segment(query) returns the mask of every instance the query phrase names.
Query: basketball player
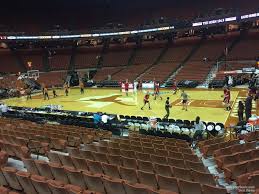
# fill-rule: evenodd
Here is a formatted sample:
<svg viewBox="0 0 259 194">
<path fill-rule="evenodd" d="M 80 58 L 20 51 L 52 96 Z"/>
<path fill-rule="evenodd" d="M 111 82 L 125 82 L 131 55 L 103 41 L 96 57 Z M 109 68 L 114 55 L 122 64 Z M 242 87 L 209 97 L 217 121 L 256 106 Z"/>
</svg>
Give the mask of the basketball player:
<svg viewBox="0 0 259 194">
<path fill-rule="evenodd" d="M 158 82 L 156 82 L 154 86 L 155 87 L 154 94 L 154 99 L 155 101 L 157 97 L 161 97 L 160 98 L 162 101 L 162 97 L 160 95 L 160 83 Z"/>
<path fill-rule="evenodd" d="M 173 89 L 173 94 L 174 96 L 177 92 L 177 83 L 175 79 L 173 82 L 172 91 Z"/>
<path fill-rule="evenodd" d="M 182 110 L 183 110 L 187 111 L 188 99 L 189 96 L 186 94 L 184 90 L 182 90 L 182 95 L 181 93 L 182 101 L 182 106 L 183 104 Z"/>
<path fill-rule="evenodd" d="M 141 108 L 142 111 L 143 109 L 147 103 L 149 107 L 149 110 L 151 110 L 149 99 L 150 95 L 148 90 L 146 94 L 144 97 L 144 104 Z"/>
<path fill-rule="evenodd" d="M 167 119 L 168 119 L 168 118 L 170 114 L 170 110 L 171 106 L 169 101 L 169 97 L 167 97 L 167 99 L 165 103 L 166 116 L 165 114 L 164 118 Z"/>
<path fill-rule="evenodd" d="M 129 84 L 128 79 L 126 79 L 125 86 L 126 97 L 127 95 L 128 97 Z"/>
<path fill-rule="evenodd" d="M 56 98 L 57 96 L 56 91 L 54 86 L 52 86 L 53 97 Z"/>
<path fill-rule="evenodd" d="M 47 87 L 44 87 L 44 99 L 45 101 L 47 97 L 49 101 L 49 98 L 48 91 Z"/>
<path fill-rule="evenodd" d="M 32 99 L 31 94 L 31 90 L 29 86 L 26 90 L 27 98 L 27 100 Z"/>
<path fill-rule="evenodd" d="M 79 82 L 80 92 L 82 94 L 84 94 L 84 85 L 83 81 L 81 81 Z"/>
<path fill-rule="evenodd" d="M 64 85 L 65 95 L 68 96 L 68 84 L 66 82 Z"/>
<path fill-rule="evenodd" d="M 223 101 L 226 107 L 226 110 L 229 111 L 231 110 L 230 103 L 230 96 L 231 98 L 230 94 L 230 90 L 228 87 L 224 89 L 224 97 Z"/>
</svg>

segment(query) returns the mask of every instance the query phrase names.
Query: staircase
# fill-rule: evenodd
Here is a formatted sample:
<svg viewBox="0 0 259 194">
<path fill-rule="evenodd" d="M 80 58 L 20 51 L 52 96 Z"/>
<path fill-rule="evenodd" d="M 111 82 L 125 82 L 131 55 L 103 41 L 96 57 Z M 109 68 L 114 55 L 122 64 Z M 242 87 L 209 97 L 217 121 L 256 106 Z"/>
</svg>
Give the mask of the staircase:
<svg viewBox="0 0 259 194">
<path fill-rule="evenodd" d="M 68 67 L 68 71 L 74 71 L 75 69 L 75 61 L 77 50 L 77 45 L 76 45 L 72 48 L 72 52 L 69 65 Z"/>
<path fill-rule="evenodd" d="M 157 65 L 158 65 L 160 61 L 166 53 L 169 47 L 169 44 L 166 44 L 166 45 L 161 51 L 159 55 L 152 65 L 148 66 L 145 70 L 136 77 L 136 80 L 140 79 L 145 73 L 147 73 L 153 68 Z"/>
<path fill-rule="evenodd" d="M 194 46 L 191 51 L 187 56 L 179 65 L 177 69 L 172 72 L 171 72 L 170 76 L 166 79 L 165 83 L 169 83 L 178 73 L 183 67 L 186 63 L 194 54 L 201 46 L 204 39 L 205 38 L 201 38 L 201 40 L 195 45 Z"/>
<path fill-rule="evenodd" d="M 204 88 L 208 88 L 210 82 L 215 78 L 219 68 L 220 68 L 222 64 L 225 64 L 226 58 L 225 51 L 223 51 L 221 55 L 218 58 L 208 74 L 204 82 L 197 87 Z M 228 53 L 231 52 L 234 47 L 245 37 L 247 33 L 246 32 L 248 31 L 243 31 L 237 38 L 233 40 L 231 44 L 227 47 Z"/>
</svg>

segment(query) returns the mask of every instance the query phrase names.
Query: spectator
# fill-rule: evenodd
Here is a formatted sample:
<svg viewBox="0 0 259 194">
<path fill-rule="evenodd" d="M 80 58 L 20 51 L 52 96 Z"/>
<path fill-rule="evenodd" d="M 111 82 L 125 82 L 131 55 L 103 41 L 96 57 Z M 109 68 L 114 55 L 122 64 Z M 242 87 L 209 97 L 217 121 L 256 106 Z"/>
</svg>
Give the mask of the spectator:
<svg viewBox="0 0 259 194">
<path fill-rule="evenodd" d="M 109 116 L 108 115 L 107 116 L 105 112 L 101 117 L 102 122 L 103 124 L 107 124 L 109 120 Z"/>
<path fill-rule="evenodd" d="M 246 121 L 248 121 L 248 120 L 251 116 L 252 106 L 252 102 L 253 98 L 251 94 L 250 93 L 246 99 L 245 104 L 245 109 Z"/>
<path fill-rule="evenodd" d="M 243 118 L 244 108 L 245 108 L 243 102 L 241 101 L 239 101 L 238 108 L 238 114 L 239 122 L 243 121 L 245 119 Z"/>
<path fill-rule="evenodd" d="M 198 140 L 203 138 L 203 133 L 205 129 L 205 126 L 203 122 L 199 120 L 201 119 L 199 118 L 201 117 L 197 116 L 195 121 L 194 124 L 195 132 L 193 138 L 194 140 Z"/>
<path fill-rule="evenodd" d="M 93 118 L 95 127 L 98 129 L 100 127 L 101 119 L 101 115 L 98 113 L 94 113 Z"/>
</svg>

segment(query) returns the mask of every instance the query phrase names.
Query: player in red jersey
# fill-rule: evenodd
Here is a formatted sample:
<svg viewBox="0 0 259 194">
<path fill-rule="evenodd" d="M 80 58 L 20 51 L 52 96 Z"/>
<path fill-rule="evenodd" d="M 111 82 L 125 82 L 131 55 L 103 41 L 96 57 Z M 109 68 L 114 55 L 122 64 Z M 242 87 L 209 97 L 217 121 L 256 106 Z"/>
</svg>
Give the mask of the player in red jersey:
<svg viewBox="0 0 259 194">
<path fill-rule="evenodd" d="M 144 104 L 141 108 L 142 111 L 143 109 L 144 108 L 147 103 L 149 107 L 149 110 L 151 110 L 149 99 L 150 96 L 149 91 L 148 91 L 144 97 Z"/>
<path fill-rule="evenodd" d="M 223 97 L 224 95 L 223 103 L 225 104 L 227 112 L 228 110 L 229 112 L 231 108 L 230 105 L 230 100 L 231 96 L 230 93 L 230 89 L 229 88 L 225 88 L 224 90 L 224 94 Z"/>
<path fill-rule="evenodd" d="M 125 86 L 126 97 L 127 95 L 128 97 L 129 84 L 128 79 L 126 79 Z"/>
<path fill-rule="evenodd" d="M 177 92 L 177 88 L 178 90 L 177 85 L 177 83 L 175 79 L 173 82 L 172 91 L 173 89 L 173 91 L 174 96 Z"/>
<path fill-rule="evenodd" d="M 154 99 L 155 101 L 157 97 L 161 97 L 160 98 L 162 101 L 162 97 L 160 95 L 160 83 L 159 82 L 155 82 L 154 87 Z"/>
</svg>

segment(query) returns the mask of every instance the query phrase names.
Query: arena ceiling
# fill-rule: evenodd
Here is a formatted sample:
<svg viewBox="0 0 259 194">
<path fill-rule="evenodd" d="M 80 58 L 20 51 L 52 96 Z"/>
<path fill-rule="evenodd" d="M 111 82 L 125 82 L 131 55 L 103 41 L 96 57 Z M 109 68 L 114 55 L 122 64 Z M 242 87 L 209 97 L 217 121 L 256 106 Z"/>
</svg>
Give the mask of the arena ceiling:
<svg viewBox="0 0 259 194">
<path fill-rule="evenodd" d="M 212 1 L 204 0 L 46 0 L 28 0 L 24 1 L 20 0 L 9 0 L 2 2 L 5 4 L 1 4 L 0 19 L 0 24 L 7 26 L 18 27 L 37 25 L 42 24 L 48 27 L 58 24 L 62 25 L 65 28 L 76 28 L 78 25 L 81 28 L 98 27 L 110 22 L 127 24 L 132 25 L 137 23 L 139 24 L 143 24 L 145 20 L 149 19 L 162 17 L 186 19 L 192 18 L 196 16 L 200 13 L 204 13 L 217 8 L 223 8 L 228 9 L 232 8 L 245 11 L 250 10 L 254 10 L 259 8 L 259 0 L 210 0 Z"/>
</svg>

